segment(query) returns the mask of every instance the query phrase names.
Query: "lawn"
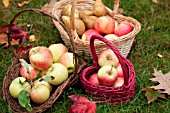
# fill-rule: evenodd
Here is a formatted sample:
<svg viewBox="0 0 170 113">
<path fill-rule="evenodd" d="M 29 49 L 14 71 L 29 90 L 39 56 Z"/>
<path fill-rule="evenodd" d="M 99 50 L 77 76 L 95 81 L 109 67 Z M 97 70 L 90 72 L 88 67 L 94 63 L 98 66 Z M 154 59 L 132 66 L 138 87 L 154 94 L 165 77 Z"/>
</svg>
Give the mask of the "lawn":
<svg viewBox="0 0 170 113">
<path fill-rule="evenodd" d="M 133 63 L 136 74 L 136 78 L 137 82 L 136 87 L 136 92 L 134 96 L 130 102 L 118 105 L 104 104 L 97 104 L 97 113 L 169 113 L 170 99 L 168 95 L 164 100 L 159 98 L 155 101 L 149 104 L 144 92 L 140 90 L 148 86 L 156 85 L 157 84 L 149 80 L 149 79 L 153 77 L 154 67 L 158 70 L 162 70 L 164 74 L 170 71 L 170 18 L 169 20 L 170 12 L 170 0 L 160 0 L 156 3 L 152 2 L 152 0 L 120 0 L 120 6 L 126 12 L 125 16 L 129 16 L 134 18 L 141 23 L 141 30 L 136 37 L 137 42 L 136 46 L 132 46 L 130 53 L 127 58 Z M 17 25 L 21 25 L 32 34 L 36 35 L 36 37 L 41 38 L 41 41 L 37 42 L 36 45 L 43 45 L 47 46 L 51 43 L 57 43 L 62 41 L 58 32 L 51 19 L 34 13 L 24 13 L 15 21 Z M 26 6 L 21 8 L 17 7 L 17 4 L 22 2 L 25 0 L 11 0 L 10 6 L 6 9 L 0 1 L 0 28 L 9 23 L 10 20 L 14 15 L 18 11 L 22 9 L 29 8 L 40 8 L 51 0 L 33 0 Z M 52 107 L 45 111 L 45 113 L 67 113 L 70 105 L 72 101 L 67 96 L 77 93 L 75 94 L 87 95 L 84 91 L 79 85 L 75 84 L 75 85 L 70 87 L 66 89 L 62 96 L 54 103 Z M 11 64 L 13 55 L 9 48 L 0 45 L 0 90 L 3 81 L 3 77 Z M 0 91 L 0 113 L 10 112 L 7 102 L 3 101 L 2 94 Z M 108 7 L 112 9 L 113 5 L 113 0 L 103 0 Z M 162 55 L 162 58 L 158 57 L 158 53 Z M 28 24 L 32 26 L 31 28 L 26 27 Z"/>
</svg>

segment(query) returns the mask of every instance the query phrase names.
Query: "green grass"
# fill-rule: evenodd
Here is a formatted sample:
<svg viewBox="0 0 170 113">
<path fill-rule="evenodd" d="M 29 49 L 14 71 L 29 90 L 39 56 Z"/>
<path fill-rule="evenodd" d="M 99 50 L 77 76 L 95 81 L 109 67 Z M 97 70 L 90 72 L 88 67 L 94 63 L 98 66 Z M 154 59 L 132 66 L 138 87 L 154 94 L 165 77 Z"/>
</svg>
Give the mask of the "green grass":
<svg viewBox="0 0 170 113">
<path fill-rule="evenodd" d="M 136 37 L 137 41 L 136 48 L 132 47 L 131 51 L 128 57 L 129 60 L 133 63 L 136 74 L 137 83 L 136 88 L 136 92 L 134 96 L 130 102 L 119 105 L 115 105 L 107 104 L 102 105 L 97 104 L 97 113 L 169 113 L 170 99 L 168 96 L 166 99 L 159 99 L 150 104 L 149 105 L 145 96 L 144 92 L 141 92 L 141 89 L 155 84 L 148 79 L 153 77 L 153 68 L 164 71 L 162 73 L 167 73 L 170 69 L 170 21 L 169 17 L 170 13 L 170 0 L 158 0 L 158 4 L 153 3 L 152 0 L 121 0 L 120 7 L 128 12 L 124 16 L 129 16 L 134 18 L 138 20 L 141 24 L 142 29 Z M 57 30 L 53 24 L 50 18 L 43 16 L 39 14 L 29 13 L 24 13 L 15 21 L 17 25 L 21 25 L 42 40 L 35 44 L 42 45 L 48 46 L 51 43 L 61 42 L 61 40 Z M 24 1 L 25 0 L 11 0 L 10 6 L 6 9 L 0 1 L 0 28 L 8 23 L 17 11 L 27 8 L 40 8 L 46 3 L 51 0 L 34 0 L 26 6 L 22 8 L 17 8 L 17 3 Z M 45 112 L 48 113 L 67 113 L 71 102 L 72 101 L 68 99 L 68 95 L 76 94 L 87 95 L 82 89 L 79 84 L 75 84 L 66 90 L 60 98 Z M 2 84 L 4 75 L 8 69 L 12 62 L 12 53 L 9 48 L 6 48 L 1 45 L 0 46 L 0 87 Z M 10 112 L 7 104 L 2 98 L 2 93 L 0 93 L 0 112 L 3 113 Z M 108 7 L 112 9 L 113 5 L 113 0 L 104 0 L 104 2 Z M 159 52 L 162 56 L 163 54 L 163 58 L 159 58 L 157 55 Z M 31 29 L 27 28 L 27 24 L 29 24 L 33 27 Z"/>
</svg>

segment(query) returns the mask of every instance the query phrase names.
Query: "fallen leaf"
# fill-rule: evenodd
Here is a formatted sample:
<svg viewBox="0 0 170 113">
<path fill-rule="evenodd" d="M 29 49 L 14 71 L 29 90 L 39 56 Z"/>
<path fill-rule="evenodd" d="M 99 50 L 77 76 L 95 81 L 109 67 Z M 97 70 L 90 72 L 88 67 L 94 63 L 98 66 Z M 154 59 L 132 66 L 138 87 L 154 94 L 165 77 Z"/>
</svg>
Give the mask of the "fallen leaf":
<svg viewBox="0 0 170 113">
<path fill-rule="evenodd" d="M 2 0 L 5 7 L 8 7 L 10 2 L 9 0 Z"/>
<path fill-rule="evenodd" d="M 5 44 L 5 48 L 6 47 L 9 45 L 8 42 L 7 34 L 6 33 L 2 33 L 1 35 L 0 33 L 0 44 Z M 18 45 L 19 43 L 19 39 L 12 39 L 11 41 L 11 45 Z"/>
<path fill-rule="evenodd" d="M 48 13 L 51 13 L 54 6 L 56 2 L 56 0 L 51 0 L 50 3 L 45 4 L 41 9 L 42 10 Z"/>
<path fill-rule="evenodd" d="M 72 95 L 68 97 L 73 101 L 73 102 L 70 107 L 69 112 L 70 113 L 96 113 L 96 106 L 95 102 L 88 100 L 87 97 L 81 96 L 74 94 L 76 95 Z"/>
<path fill-rule="evenodd" d="M 159 2 L 157 0 L 153 0 L 151 1 L 157 4 Z"/>
<path fill-rule="evenodd" d="M 154 78 L 149 79 L 152 81 L 155 81 L 159 83 L 159 85 L 155 86 L 150 86 L 150 88 L 152 88 L 156 90 L 161 90 L 158 92 L 163 93 L 168 93 L 166 94 L 170 95 L 170 70 L 168 73 L 164 74 L 163 75 L 162 71 L 157 71 L 159 70 L 154 69 L 154 73 L 152 74 L 156 77 Z"/>
<path fill-rule="evenodd" d="M 30 1 L 25 1 L 21 3 L 18 3 L 19 8 L 20 7 L 23 7 L 27 5 L 27 3 L 28 5 Z"/>
<path fill-rule="evenodd" d="M 26 42 L 28 40 L 29 36 L 25 29 L 24 28 L 20 26 L 15 26 L 17 25 L 13 24 L 11 30 L 11 32 L 10 37 L 16 39 L 20 39 L 19 42 L 20 44 Z M 9 26 L 9 24 L 6 25 L 0 29 L 0 32 L 5 33 L 7 33 Z"/>
<path fill-rule="evenodd" d="M 26 51 L 34 47 L 32 46 L 34 45 L 29 45 L 27 46 L 23 46 L 19 47 L 19 49 L 15 52 L 18 54 L 24 51 Z"/>
<path fill-rule="evenodd" d="M 36 39 L 35 35 L 31 35 L 30 37 L 29 35 L 29 42 L 35 42 L 36 40 Z"/>
<path fill-rule="evenodd" d="M 149 104 L 154 101 L 158 99 L 158 97 L 163 98 L 165 98 L 165 95 L 158 92 L 148 87 L 146 88 L 144 88 L 141 90 L 146 92 L 145 95 L 146 96 L 148 100 L 148 104 Z"/>
</svg>

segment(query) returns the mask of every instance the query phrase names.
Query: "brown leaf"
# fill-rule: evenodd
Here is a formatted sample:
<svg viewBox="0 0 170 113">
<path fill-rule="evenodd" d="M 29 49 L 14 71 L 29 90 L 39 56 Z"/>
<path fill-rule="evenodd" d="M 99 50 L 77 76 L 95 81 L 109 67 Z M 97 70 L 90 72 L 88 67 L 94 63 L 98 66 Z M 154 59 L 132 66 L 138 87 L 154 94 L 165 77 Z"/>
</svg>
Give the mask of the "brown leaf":
<svg viewBox="0 0 170 113">
<path fill-rule="evenodd" d="M 54 6 L 56 2 L 56 0 L 51 0 L 49 4 L 48 3 L 44 5 L 44 6 L 40 9 L 48 13 L 51 13 Z"/>
<path fill-rule="evenodd" d="M 7 34 L 6 33 L 2 33 L 1 35 L 0 33 L 0 44 L 5 44 L 5 47 L 9 46 L 8 45 L 8 41 Z M 19 44 L 19 40 L 21 39 L 16 39 L 16 40 L 12 38 L 11 45 L 18 45 Z"/>
<path fill-rule="evenodd" d="M 157 0 L 153 0 L 151 1 L 157 4 L 159 2 Z"/>
<path fill-rule="evenodd" d="M 159 82 L 159 85 L 155 86 L 151 86 L 150 88 L 154 88 L 156 90 L 161 90 L 158 92 L 163 93 L 168 93 L 166 94 L 170 95 L 170 70 L 168 73 L 164 74 L 163 75 L 162 71 L 157 71 L 159 70 L 154 69 L 154 73 L 152 74 L 156 77 L 154 78 L 152 78 L 149 80 Z M 162 91 L 163 90 L 165 91 Z"/>
<path fill-rule="evenodd" d="M 19 8 L 20 7 L 23 7 L 27 5 L 27 3 L 28 5 L 30 1 L 25 1 L 21 3 L 18 3 Z"/>
<path fill-rule="evenodd" d="M 165 98 L 165 95 L 158 92 L 148 87 L 146 88 L 144 88 L 141 90 L 146 92 L 145 95 L 146 96 L 148 100 L 148 104 L 149 104 L 154 101 L 158 99 L 158 97 L 163 98 Z"/>
<path fill-rule="evenodd" d="M 8 7 L 10 2 L 9 0 L 2 0 L 3 3 L 5 7 Z"/>
</svg>

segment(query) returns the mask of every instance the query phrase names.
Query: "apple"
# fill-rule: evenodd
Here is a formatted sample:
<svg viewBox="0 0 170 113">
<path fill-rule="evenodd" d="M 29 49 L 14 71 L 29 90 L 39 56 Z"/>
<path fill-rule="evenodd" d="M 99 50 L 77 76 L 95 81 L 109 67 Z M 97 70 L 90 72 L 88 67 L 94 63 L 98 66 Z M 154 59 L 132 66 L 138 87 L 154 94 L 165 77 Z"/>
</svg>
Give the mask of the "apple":
<svg viewBox="0 0 170 113">
<path fill-rule="evenodd" d="M 116 35 L 114 34 L 108 34 L 103 37 L 106 38 L 108 40 L 114 40 L 115 39 L 116 40 L 120 38 Z"/>
<path fill-rule="evenodd" d="M 36 84 L 38 85 L 34 85 L 31 90 L 30 94 L 30 98 L 34 103 L 41 104 L 48 100 L 48 99 L 50 96 L 50 91 L 48 87 L 46 85 L 42 84 Z"/>
<path fill-rule="evenodd" d="M 67 69 L 63 64 L 59 63 L 56 63 L 52 64 L 52 66 L 47 70 L 46 75 L 47 76 L 51 76 L 56 77 L 54 79 L 49 81 L 50 84 L 54 85 L 58 85 L 62 83 L 66 80 L 68 79 L 68 70 Z"/>
<path fill-rule="evenodd" d="M 73 72 L 75 68 L 74 61 L 73 53 L 69 52 L 68 52 L 66 53 L 65 53 L 61 56 L 60 57 L 58 60 L 59 61 L 57 62 L 62 64 L 67 68 L 68 72 L 68 73 L 72 73 Z"/>
<path fill-rule="evenodd" d="M 124 83 L 124 78 L 122 77 L 118 77 L 116 81 L 114 82 L 113 86 L 115 87 L 119 87 L 123 85 Z"/>
<path fill-rule="evenodd" d="M 56 63 L 61 55 L 62 55 L 67 52 L 68 52 L 68 48 L 64 45 L 61 43 L 57 43 L 59 44 L 51 44 L 49 47 L 50 51 L 52 52 L 53 58 L 53 63 Z"/>
<path fill-rule="evenodd" d="M 86 30 L 83 34 L 81 38 L 83 41 L 90 41 L 91 36 L 94 35 L 100 35 L 100 33 L 94 29 L 89 29 L 87 30 Z"/>
<path fill-rule="evenodd" d="M 91 75 L 88 80 L 89 82 L 95 85 L 99 85 L 100 84 L 98 80 L 98 76 L 97 78 L 98 74 L 96 73 L 95 73 Z"/>
<path fill-rule="evenodd" d="M 104 66 L 99 69 L 98 72 L 98 77 L 97 75 L 100 84 L 106 86 L 113 86 L 114 82 L 117 80 L 118 76 L 117 70 L 115 69 L 116 68 L 110 65 L 107 66 Z"/>
<path fill-rule="evenodd" d="M 100 67 L 108 65 L 114 65 L 112 66 L 117 67 L 118 63 L 119 65 L 119 60 L 115 54 L 111 49 L 105 49 L 101 51 L 98 56 L 98 63 Z"/>
<path fill-rule="evenodd" d="M 49 89 L 51 93 L 52 89 L 52 85 L 48 82 L 44 81 L 38 81 L 41 79 L 39 79 L 35 81 L 34 82 L 33 84 L 34 86 L 39 84 L 43 84 L 47 86 Z"/>
<path fill-rule="evenodd" d="M 115 27 L 114 34 L 120 37 L 121 36 L 125 35 L 133 31 L 133 26 L 128 22 L 125 21 L 123 22 L 118 25 L 118 23 L 115 23 Z"/>
<path fill-rule="evenodd" d="M 94 24 L 94 29 L 98 31 L 99 33 L 110 34 L 114 33 L 115 24 L 114 19 L 110 18 L 112 17 L 106 16 L 102 16 L 98 18 L 97 18 Z"/>
<path fill-rule="evenodd" d="M 20 67 L 20 74 L 23 78 L 24 77 L 29 81 L 33 80 L 32 79 L 36 78 L 39 72 L 40 71 L 31 66 L 31 64 L 28 64 L 29 70 L 29 72 L 27 72 L 27 69 L 23 66 Z"/>
<path fill-rule="evenodd" d="M 120 77 L 124 77 L 123 72 L 123 70 L 120 63 L 119 63 L 117 67 L 116 66 L 117 73 L 118 71 L 118 76 Z"/>
<path fill-rule="evenodd" d="M 39 70 L 45 70 L 49 68 L 52 64 L 53 62 L 53 58 L 52 53 L 49 48 L 42 46 L 38 46 L 33 48 L 29 51 L 29 58 L 31 65 L 35 68 Z"/>
<path fill-rule="evenodd" d="M 23 90 L 29 91 L 31 89 L 31 85 L 26 81 L 26 78 L 22 77 L 18 77 L 13 80 L 12 81 L 9 87 L 9 91 L 10 95 L 14 98 L 18 98 L 19 93 Z"/>
</svg>

